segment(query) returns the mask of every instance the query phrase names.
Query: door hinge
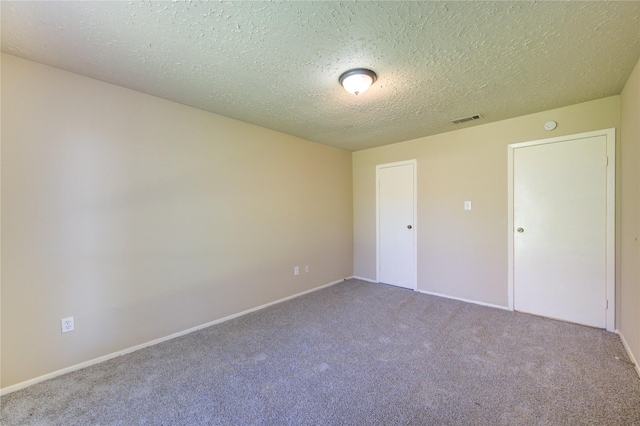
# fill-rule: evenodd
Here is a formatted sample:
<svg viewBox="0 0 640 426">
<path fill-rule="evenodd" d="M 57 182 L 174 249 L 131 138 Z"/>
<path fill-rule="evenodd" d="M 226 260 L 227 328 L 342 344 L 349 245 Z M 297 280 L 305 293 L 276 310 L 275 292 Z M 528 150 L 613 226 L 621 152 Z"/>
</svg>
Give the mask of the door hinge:
<svg viewBox="0 0 640 426">
<path fill-rule="evenodd" d="M 609 158 L 607 155 L 605 165 L 607 168 L 609 164 Z"/>
<path fill-rule="evenodd" d="M 608 299 L 606 299 L 606 305 L 605 309 L 608 309 L 609 307 Z"/>
</svg>

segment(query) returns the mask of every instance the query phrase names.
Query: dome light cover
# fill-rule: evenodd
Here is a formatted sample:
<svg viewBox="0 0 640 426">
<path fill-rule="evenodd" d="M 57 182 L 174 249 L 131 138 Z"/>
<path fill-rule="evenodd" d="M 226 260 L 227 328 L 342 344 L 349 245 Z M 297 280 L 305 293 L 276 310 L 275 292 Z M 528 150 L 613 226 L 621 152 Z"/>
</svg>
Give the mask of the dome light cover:
<svg viewBox="0 0 640 426">
<path fill-rule="evenodd" d="M 347 71 L 340 76 L 339 80 L 344 89 L 350 93 L 357 95 L 365 92 L 377 79 L 376 73 L 367 69 L 353 69 L 348 71 Z"/>
</svg>

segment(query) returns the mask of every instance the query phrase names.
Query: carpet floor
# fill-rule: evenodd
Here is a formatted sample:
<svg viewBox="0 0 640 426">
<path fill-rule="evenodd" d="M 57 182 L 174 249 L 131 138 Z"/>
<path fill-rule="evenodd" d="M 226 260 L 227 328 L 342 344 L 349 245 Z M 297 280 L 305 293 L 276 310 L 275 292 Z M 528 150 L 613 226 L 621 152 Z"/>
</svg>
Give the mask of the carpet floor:
<svg viewBox="0 0 640 426">
<path fill-rule="evenodd" d="M 350 280 L 277 305 L 17 391 L 1 398 L 1 425 L 225 425 L 571 425 L 594 424 L 611 425 L 640 425 L 640 380 L 634 371 L 618 336 L 605 331 L 437 297 L 385 285 Z"/>
</svg>

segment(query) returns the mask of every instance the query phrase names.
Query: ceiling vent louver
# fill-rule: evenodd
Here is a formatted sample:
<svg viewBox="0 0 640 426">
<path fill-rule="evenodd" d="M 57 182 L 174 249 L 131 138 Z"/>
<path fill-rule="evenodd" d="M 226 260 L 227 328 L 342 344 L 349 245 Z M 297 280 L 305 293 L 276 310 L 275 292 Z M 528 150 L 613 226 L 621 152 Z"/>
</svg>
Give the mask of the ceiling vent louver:
<svg viewBox="0 0 640 426">
<path fill-rule="evenodd" d="M 451 121 L 451 123 L 456 124 L 458 124 L 470 121 L 477 120 L 482 118 L 482 116 L 478 114 L 479 115 L 475 115 L 461 118 L 457 119 Z"/>
</svg>

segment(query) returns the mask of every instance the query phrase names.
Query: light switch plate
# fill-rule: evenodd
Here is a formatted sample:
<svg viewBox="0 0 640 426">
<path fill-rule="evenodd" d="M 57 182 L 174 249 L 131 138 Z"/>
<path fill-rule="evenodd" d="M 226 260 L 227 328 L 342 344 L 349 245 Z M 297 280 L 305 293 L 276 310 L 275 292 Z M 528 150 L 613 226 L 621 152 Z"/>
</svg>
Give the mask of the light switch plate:
<svg viewBox="0 0 640 426">
<path fill-rule="evenodd" d="M 464 204 L 464 210 L 471 210 L 471 201 L 465 201 Z"/>
</svg>

